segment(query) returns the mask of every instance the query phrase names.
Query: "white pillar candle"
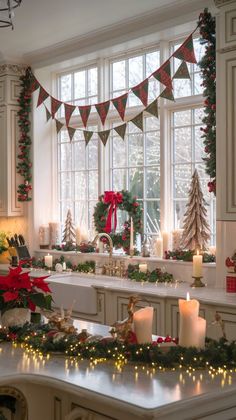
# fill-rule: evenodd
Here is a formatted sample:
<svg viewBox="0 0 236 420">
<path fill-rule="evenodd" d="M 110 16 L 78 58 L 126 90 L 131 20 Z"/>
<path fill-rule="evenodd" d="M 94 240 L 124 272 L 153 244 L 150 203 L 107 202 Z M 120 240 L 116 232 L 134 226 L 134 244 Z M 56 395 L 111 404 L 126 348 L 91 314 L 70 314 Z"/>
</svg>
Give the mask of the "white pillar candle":
<svg viewBox="0 0 236 420">
<path fill-rule="evenodd" d="M 181 242 L 183 233 L 183 229 L 177 229 L 172 231 L 172 250 L 175 251 L 180 249 L 181 247 Z"/>
<path fill-rule="evenodd" d="M 198 317 L 197 322 L 197 331 L 196 333 L 198 337 L 198 343 L 196 347 L 200 348 L 204 348 L 205 346 L 206 327 L 206 320 L 200 317 Z"/>
<path fill-rule="evenodd" d="M 45 266 L 49 268 L 51 268 L 53 264 L 53 256 L 49 254 L 44 257 Z"/>
<path fill-rule="evenodd" d="M 88 232 L 86 228 L 85 227 L 81 227 L 80 230 L 81 238 L 81 242 L 88 242 Z"/>
<path fill-rule="evenodd" d="M 43 225 L 39 227 L 39 243 L 40 247 L 49 247 L 50 241 L 50 236 L 49 225 Z"/>
<path fill-rule="evenodd" d="M 163 241 L 161 237 L 156 239 L 155 248 L 155 256 L 159 257 L 157 258 L 162 258 L 163 256 Z"/>
<path fill-rule="evenodd" d="M 63 270 L 66 270 L 66 262 L 64 261 L 62 265 Z"/>
<path fill-rule="evenodd" d="M 139 271 L 145 273 L 147 273 L 147 264 L 143 263 L 144 264 L 139 264 Z"/>
<path fill-rule="evenodd" d="M 133 223 L 133 219 L 131 216 L 130 229 L 130 253 L 132 253 L 134 249 L 134 238 Z"/>
<path fill-rule="evenodd" d="M 153 308 L 151 307 L 146 307 L 135 312 L 133 316 L 134 327 L 134 331 L 136 335 L 137 339 L 137 341 L 139 344 L 152 342 L 152 334 L 153 312 Z"/>
<path fill-rule="evenodd" d="M 170 243 L 169 245 L 170 240 L 170 236 L 169 232 L 165 231 L 162 232 L 163 248 L 163 254 L 170 249 Z"/>
<path fill-rule="evenodd" d="M 193 277 L 202 277 L 202 255 L 199 255 L 199 251 L 197 251 L 197 255 L 194 255 L 193 258 Z"/>
<path fill-rule="evenodd" d="M 81 241 L 81 230 L 79 226 L 77 226 L 75 231 L 76 235 L 76 245 L 80 245 Z"/>
<path fill-rule="evenodd" d="M 180 317 L 179 340 L 179 345 L 185 347 L 192 347 L 190 346 L 198 347 L 199 342 L 198 341 L 197 327 L 198 327 L 197 322 L 199 311 L 199 302 L 194 299 L 190 300 L 188 293 L 187 296 L 187 300 L 179 299 L 179 311 Z"/>
</svg>

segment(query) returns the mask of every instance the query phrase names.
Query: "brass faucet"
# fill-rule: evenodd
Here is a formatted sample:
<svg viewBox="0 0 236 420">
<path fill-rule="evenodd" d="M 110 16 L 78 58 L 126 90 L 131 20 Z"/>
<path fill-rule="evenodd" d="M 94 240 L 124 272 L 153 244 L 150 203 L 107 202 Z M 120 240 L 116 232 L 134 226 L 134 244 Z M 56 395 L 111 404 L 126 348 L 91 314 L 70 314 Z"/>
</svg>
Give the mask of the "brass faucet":
<svg viewBox="0 0 236 420">
<path fill-rule="evenodd" d="M 98 240 L 99 239 L 104 236 L 105 237 L 108 239 L 109 243 L 109 258 L 112 259 L 113 248 L 113 244 L 112 239 L 107 233 L 105 233 L 101 232 L 103 233 L 98 233 L 95 237 L 92 242 L 93 245 L 97 245 L 96 244 Z"/>
</svg>

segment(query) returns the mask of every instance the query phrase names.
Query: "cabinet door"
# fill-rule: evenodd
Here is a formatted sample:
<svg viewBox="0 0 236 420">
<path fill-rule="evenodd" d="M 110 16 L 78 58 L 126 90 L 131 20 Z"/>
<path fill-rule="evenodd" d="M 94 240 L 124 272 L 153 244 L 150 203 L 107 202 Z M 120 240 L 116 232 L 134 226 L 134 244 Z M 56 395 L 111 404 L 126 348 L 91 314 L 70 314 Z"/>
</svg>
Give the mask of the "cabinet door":
<svg viewBox="0 0 236 420">
<path fill-rule="evenodd" d="M 166 302 L 166 320 L 165 331 L 165 335 L 169 335 L 174 338 L 174 337 L 178 337 L 179 333 L 179 311 L 178 300 L 172 300 L 168 299 Z M 199 312 L 199 316 L 206 319 L 206 307 L 202 305 L 201 304 Z"/>
<path fill-rule="evenodd" d="M 135 309 L 137 310 L 148 306 L 152 306 L 154 310 L 153 325 L 153 334 L 162 335 L 164 334 L 164 300 L 150 300 L 150 295 L 149 297 L 145 297 L 143 296 L 139 302 L 135 305 Z M 127 308 L 129 300 L 129 298 L 127 297 L 117 296 L 117 320 L 123 320 L 128 317 L 126 316 L 128 315 Z"/>
<path fill-rule="evenodd" d="M 73 312 L 72 314 L 74 319 L 82 319 L 88 321 L 94 322 L 102 324 L 105 324 L 105 293 L 101 292 L 98 292 L 97 295 L 98 302 L 97 300 L 98 313 L 96 315 L 80 313 L 78 312 Z"/>
<path fill-rule="evenodd" d="M 114 420 L 113 418 L 93 411 L 83 407 L 81 407 L 76 404 L 72 404 L 73 409 L 72 410 L 65 418 L 65 420 Z"/>
<path fill-rule="evenodd" d="M 236 340 L 236 309 L 228 307 L 214 306 L 207 306 L 207 336 L 218 340 L 223 334 L 222 328 L 219 322 L 215 323 L 215 317 L 216 311 L 220 316 L 221 320 L 222 320 L 227 340 Z"/>
</svg>

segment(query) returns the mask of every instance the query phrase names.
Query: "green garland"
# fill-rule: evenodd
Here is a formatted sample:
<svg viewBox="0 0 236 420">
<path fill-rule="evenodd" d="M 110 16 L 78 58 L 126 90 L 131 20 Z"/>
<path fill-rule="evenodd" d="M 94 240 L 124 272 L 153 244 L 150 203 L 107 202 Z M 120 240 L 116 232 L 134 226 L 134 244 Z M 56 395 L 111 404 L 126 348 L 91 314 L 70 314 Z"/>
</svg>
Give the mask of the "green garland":
<svg viewBox="0 0 236 420">
<path fill-rule="evenodd" d="M 121 363 L 126 360 L 130 362 L 140 362 L 161 368 L 174 369 L 182 368 L 203 369 L 210 368 L 236 369 L 236 341 L 230 342 L 223 338 L 218 341 L 207 338 L 205 344 L 205 349 L 198 350 L 197 348 L 186 348 L 176 345 L 170 347 L 163 352 L 161 348 L 161 342 L 171 343 L 173 340 L 168 335 L 164 340 L 160 339 L 154 342 L 147 344 L 127 344 L 119 342 L 115 340 L 104 338 L 99 341 L 89 342 L 82 342 L 78 340 L 78 335 L 74 334 L 68 334 L 64 337 L 55 341 L 54 338 L 55 330 L 51 329 L 50 324 L 39 325 L 31 324 L 26 324 L 22 327 L 12 327 L 7 331 L 4 329 L 0 329 L 0 339 L 3 341 L 11 341 L 21 343 L 31 351 L 44 354 L 51 352 L 57 352 L 64 353 L 66 356 L 93 361 L 100 359 L 112 360 Z"/>
<path fill-rule="evenodd" d="M 19 185 L 17 190 L 18 196 L 18 201 L 24 202 L 27 201 L 31 201 L 29 194 L 32 189 L 31 181 L 32 177 L 31 169 L 32 167 L 32 163 L 30 157 L 31 142 L 30 133 L 30 121 L 29 117 L 31 109 L 31 71 L 29 67 L 26 71 L 25 75 L 20 77 L 22 87 L 18 101 L 20 108 L 18 112 L 18 123 L 20 132 L 19 147 L 20 151 L 18 155 L 17 173 L 19 173 L 22 177 L 24 182 Z"/>
<path fill-rule="evenodd" d="M 52 271 L 55 271 L 55 267 L 57 263 L 63 264 L 64 261 L 66 264 L 66 269 L 68 269 L 74 272 L 94 273 L 95 271 L 95 261 L 85 261 L 84 263 L 74 264 L 70 261 L 66 261 L 64 256 L 63 255 L 53 261 Z M 26 263 L 21 265 L 24 267 L 28 268 L 31 266 L 34 268 L 48 269 L 48 268 L 45 264 L 44 258 L 36 260 L 37 259 L 33 258 L 31 263 L 26 262 Z"/>
<path fill-rule="evenodd" d="M 215 24 L 215 18 L 205 9 L 203 13 L 200 14 L 198 23 L 201 37 L 200 42 L 201 44 L 206 45 L 205 50 L 205 54 L 198 64 L 199 64 L 201 71 L 203 80 L 202 84 L 204 88 L 203 95 L 206 98 L 204 102 L 204 111 L 205 115 L 202 121 L 206 126 L 200 128 L 203 133 L 202 137 L 204 140 L 205 150 L 207 157 L 203 159 L 206 164 L 206 173 L 211 177 L 211 181 L 208 184 L 209 191 L 216 194 L 216 47 Z"/>
<path fill-rule="evenodd" d="M 135 265 L 128 264 L 128 268 L 127 272 L 128 278 L 129 278 L 138 282 L 143 282 L 158 283 L 169 282 L 167 283 L 173 282 L 173 275 L 167 272 L 161 272 L 163 271 L 159 268 L 154 269 L 156 270 L 150 271 L 152 272 L 148 271 L 146 273 L 142 272 L 139 271 L 139 264 Z"/>
<path fill-rule="evenodd" d="M 119 192 L 122 194 L 123 198 L 122 202 L 118 204 L 118 209 L 127 212 L 130 218 L 132 217 L 133 221 L 134 233 L 134 238 L 137 233 L 142 233 L 142 209 L 139 202 L 137 201 L 137 197 L 133 197 L 129 191 L 123 190 Z M 107 215 L 110 204 L 104 203 L 104 195 L 101 195 L 98 202 L 95 207 L 94 214 L 94 224 L 96 229 L 98 233 L 105 232 L 105 230 Z M 109 234 L 111 237 L 115 248 L 123 248 L 126 253 L 129 253 L 130 241 L 130 222 L 128 219 L 124 224 L 124 230 L 119 233 L 113 233 Z"/>
<path fill-rule="evenodd" d="M 165 251 L 165 259 L 169 259 L 182 261 L 191 262 L 193 261 L 193 255 L 195 254 L 195 250 L 184 250 L 178 249 L 180 250 L 169 251 Z M 215 262 L 216 260 L 215 256 L 211 254 L 205 252 L 201 255 L 203 255 L 203 261 L 204 263 L 208 263 Z"/>
</svg>

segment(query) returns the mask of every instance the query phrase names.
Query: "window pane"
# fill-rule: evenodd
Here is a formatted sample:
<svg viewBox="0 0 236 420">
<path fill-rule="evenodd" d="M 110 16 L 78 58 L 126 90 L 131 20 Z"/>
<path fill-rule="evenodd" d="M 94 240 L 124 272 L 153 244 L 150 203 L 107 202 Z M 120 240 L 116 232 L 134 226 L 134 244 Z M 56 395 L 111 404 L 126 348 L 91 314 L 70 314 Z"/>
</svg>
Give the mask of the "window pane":
<svg viewBox="0 0 236 420">
<path fill-rule="evenodd" d="M 86 200 L 86 173 L 85 171 L 75 172 L 75 200 Z"/>
<path fill-rule="evenodd" d="M 71 85 L 72 75 L 70 74 L 66 75 L 61 76 L 60 81 L 60 99 L 63 101 L 70 101 L 72 97 L 72 90 Z"/>
<path fill-rule="evenodd" d="M 72 163 L 71 154 L 71 145 L 69 144 L 62 144 L 61 147 L 61 166 L 60 164 L 61 170 L 71 170 Z"/>
<path fill-rule="evenodd" d="M 97 90 L 98 92 L 97 85 L 97 68 L 92 68 L 88 70 L 88 96 L 96 96 L 97 99 Z"/>
<path fill-rule="evenodd" d="M 84 69 L 83 71 L 77 72 L 74 75 L 74 98 L 84 98 L 86 94 L 86 81 L 85 76 L 86 78 L 86 73 Z"/>
<path fill-rule="evenodd" d="M 69 172 L 65 172 L 67 173 L 61 173 L 61 200 L 71 200 L 72 196 L 72 188 L 71 173 Z"/>
<path fill-rule="evenodd" d="M 174 96 L 176 98 L 183 97 L 192 95 L 191 94 L 191 81 L 187 79 L 175 79 L 173 80 Z"/>
<path fill-rule="evenodd" d="M 89 169 L 97 169 L 98 167 L 98 142 L 96 141 L 90 141 L 88 147 L 87 145 L 88 151 L 88 165 Z"/>
<path fill-rule="evenodd" d="M 113 170 L 113 190 L 119 191 L 123 189 L 126 189 L 126 170 L 120 169 L 116 170 Z"/>
<path fill-rule="evenodd" d="M 191 149 L 192 151 L 191 144 L 191 129 L 189 128 L 179 128 L 174 130 L 174 160 L 176 163 L 183 162 L 191 162 Z"/>
<path fill-rule="evenodd" d="M 89 199 L 97 199 L 98 197 L 98 175 L 97 171 L 90 171 L 89 174 Z"/>
<path fill-rule="evenodd" d="M 80 170 L 85 169 L 86 163 L 85 156 L 85 142 L 79 141 L 80 142 L 76 142 L 69 145 L 70 147 L 73 146 L 74 152 L 74 169 L 76 170 Z"/>
<path fill-rule="evenodd" d="M 143 58 L 142 56 L 138 56 L 129 59 L 129 87 L 132 87 L 136 85 L 142 81 L 144 79 L 143 74 Z"/>
<path fill-rule="evenodd" d="M 119 61 L 112 64 L 112 72 L 113 76 L 112 81 L 112 87 L 114 91 L 122 89 L 125 89 L 126 85 L 125 65 L 125 61 L 123 60 L 121 61 Z"/>
<path fill-rule="evenodd" d="M 174 226 L 177 228 L 182 228 L 183 224 L 183 221 L 184 215 L 186 211 L 186 207 L 187 201 L 174 201 Z"/>
<path fill-rule="evenodd" d="M 142 165 L 143 163 L 143 134 L 138 134 L 140 135 L 133 135 L 129 137 L 129 165 L 131 166 Z"/>
<path fill-rule="evenodd" d="M 138 168 L 134 168 L 129 170 L 129 189 L 132 195 L 139 197 L 137 198 L 142 198 L 143 196 L 143 170 Z"/>
<path fill-rule="evenodd" d="M 75 201 L 75 224 L 80 226 L 87 227 L 88 219 L 88 215 L 87 217 L 88 211 L 88 206 L 86 201 L 79 200 L 81 201 Z"/>
<path fill-rule="evenodd" d="M 146 171 L 146 184 L 147 182 L 146 189 L 146 197 L 149 198 L 160 198 L 160 168 L 159 166 L 154 168 L 148 169 Z"/>
<path fill-rule="evenodd" d="M 204 146 L 203 142 L 202 133 L 200 130 L 200 126 L 196 127 L 195 127 L 194 131 L 195 145 L 195 160 L 197 161 L 201 161 L 205 154 L 204 150 Z"/>
<path fill-rule="evenodd" d="M 112 141 L 113 147 L 113 167 L 121 167 L 126 165 L 126 151 L 125 142 L 120 138 L 122 137 L 113 137 L 113 143 Z"/>
<path fill-rule="evenodd" d="M 156 229 L 153 227 L 156 226 L 156 225 L 160 227 L 160 205 L 159 201 L 147 201 L 146 205 L 147 207 L 147 211 L 146 209 L 147 215 L 146 220 L 146 230 L 148 233 L 152 233 L 156 232 Z"/>
<path fill-rule="evenodd" d="M 175 165 L 174 170 L 174 197 L 179 198 L 186 198 L 188 197 L 188 193 L 191 181 L 191 166 L 189 165 Z"/>
<path fill-rule="evenodd" d="M 159 164 L 160 162 L 160 132 L 155 132 L 157 133 L 147 133 L 146 136 L 146 164 L 148 165 Z"/>
<path fill-rule="evenodd" d="M 173 113 L 174 119 L 173 117 L 174 122 L 173 122 L 175 127 L 178 126 L 192 125 L 191 124 L 191 110 L 186 110 L 182 111 L 177 111 Z"/>
<path fill-rule="evenodd" d="M 159 51 L 154 51 L 156 52 L 153 52 L 146 54 L 146 77 L 150 76 L 153 72 L 159 68 L 160 64 L 160 55 Z"/>
</svg>

